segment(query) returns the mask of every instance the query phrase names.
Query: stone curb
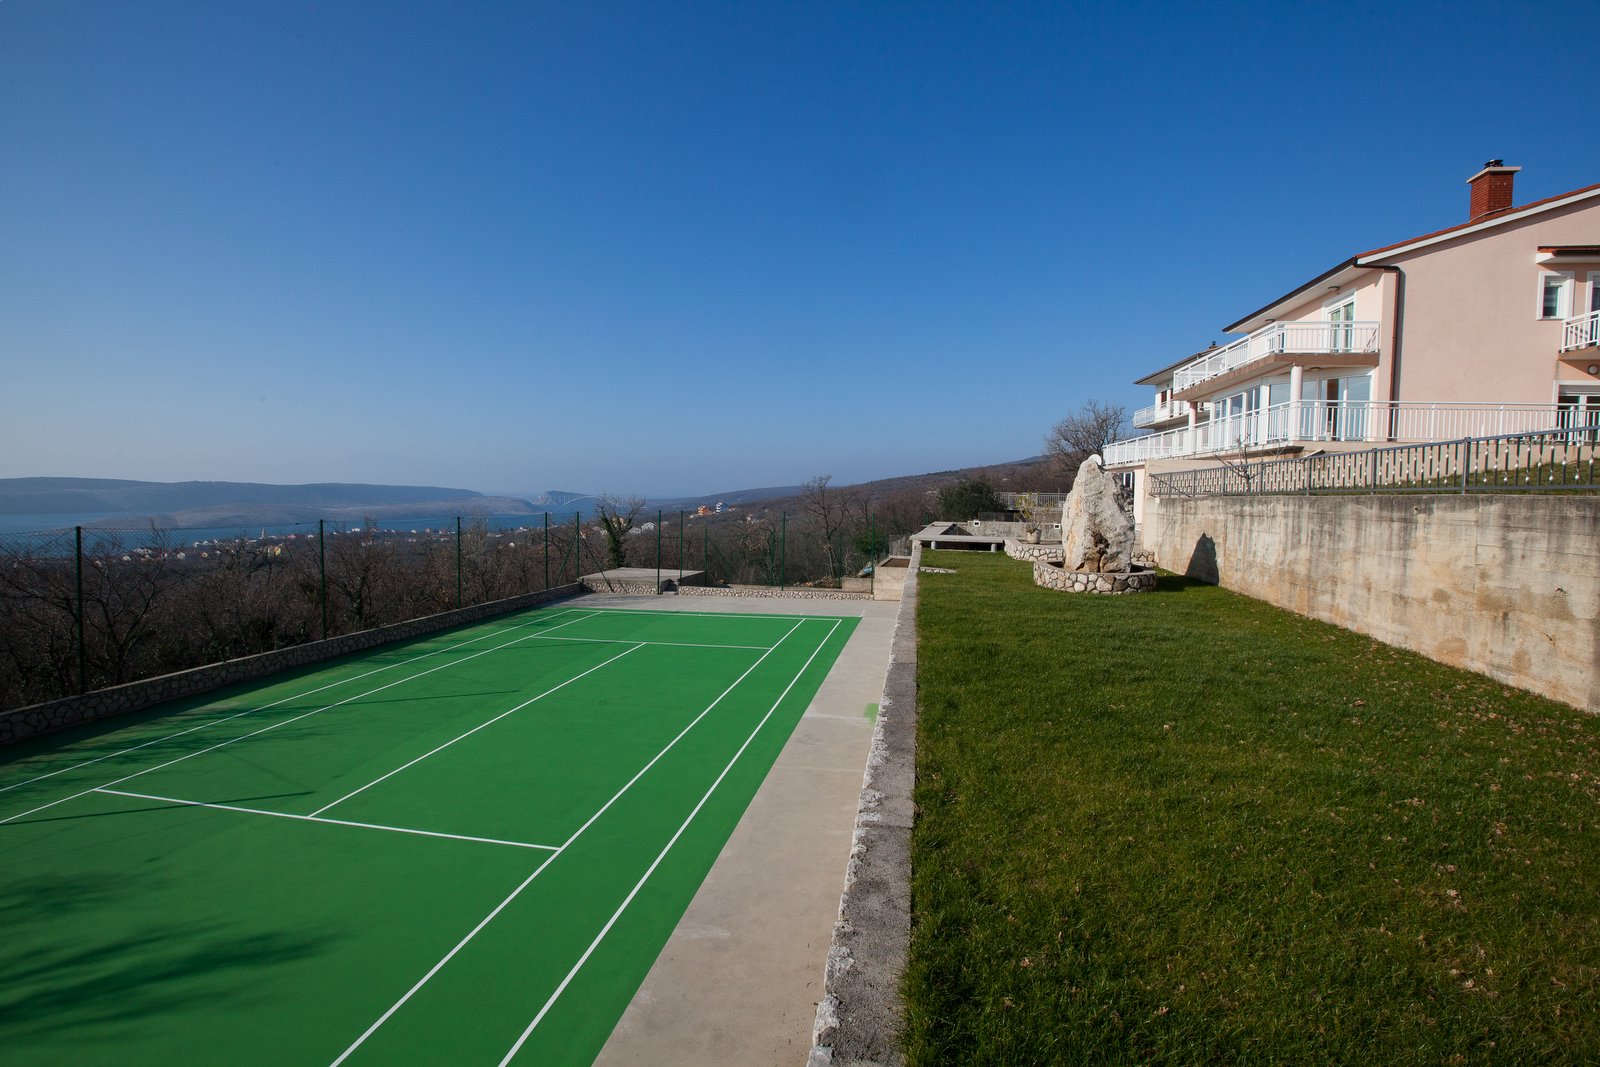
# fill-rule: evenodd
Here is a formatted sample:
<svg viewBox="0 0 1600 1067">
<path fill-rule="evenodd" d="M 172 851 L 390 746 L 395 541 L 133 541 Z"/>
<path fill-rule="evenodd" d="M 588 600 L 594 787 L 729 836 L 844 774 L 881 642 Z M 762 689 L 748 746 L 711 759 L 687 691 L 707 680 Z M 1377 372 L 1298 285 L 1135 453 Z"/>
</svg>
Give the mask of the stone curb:
<svg viewBox="0 0 1600 1067">
<path fill-rule="evenodd" d="M 903 1017 L 899 986 L 908 956 L 910 917 L 910 839 L 913 825 L 917 710 L 917 642 L 916 619 L 921 546 L 914 549 L 895 625 L 888 670 L 865 773 L 841 903 L 826 964 L 823 1000 L 818 1003 L 808 1067 L 897 1067 L 905 1062 L 899 1043 Z"/>
<path fill-rule="evenodd" d="M 574 596 L 586 591 L 577 583 L 523 595 L 235 659 L 0 713 L 0 746 L 70 728 L 80 724 L 143 709 L 170 700 L 192 696 L 294 668 Z"/>
</svg>

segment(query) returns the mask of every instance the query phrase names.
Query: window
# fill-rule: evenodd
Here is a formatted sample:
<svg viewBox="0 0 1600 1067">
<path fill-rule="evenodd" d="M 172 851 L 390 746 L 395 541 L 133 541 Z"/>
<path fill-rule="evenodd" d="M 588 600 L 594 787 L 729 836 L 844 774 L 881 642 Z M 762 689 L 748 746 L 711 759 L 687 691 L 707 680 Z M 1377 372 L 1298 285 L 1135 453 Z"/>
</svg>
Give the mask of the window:
<svg viewBox="0 0 1600 1067">
<path fill-rule="evenodd" d="M 1329 325 L 1328 352 L 1343 352 L 1353 350 L 1353 328 L 1355 301 L 1352 295 L 1333 304 L 1326 309 L 1327 319 Z"/>
<path fill-rule="evenodd" d="M 1574 273 L 1545 273 L 1541 275 L 1540 304 L 1539 318 L 1544 319 L 1564 319 L 1570 316 L 1572 303 L 1572 291 L 1574 287 Z"/>
</svg>

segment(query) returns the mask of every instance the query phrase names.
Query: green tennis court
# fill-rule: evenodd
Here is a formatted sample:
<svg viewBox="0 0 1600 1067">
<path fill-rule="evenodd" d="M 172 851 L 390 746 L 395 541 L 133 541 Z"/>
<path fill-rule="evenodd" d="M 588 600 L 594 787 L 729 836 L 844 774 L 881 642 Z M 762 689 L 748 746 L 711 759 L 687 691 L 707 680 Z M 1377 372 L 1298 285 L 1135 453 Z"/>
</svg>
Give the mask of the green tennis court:
<svg viewBox="0 0 1600 1067">
<path fill-rule="evenodd" d="M 463 628 L 179 705 L 115 730 L 31 743 L 0 755 L 0 975 L 0 1043 L 6 1063 L 235 1064 L 589 1063 L 599 1050 L 855 626 L 855 618 L 615 610 L 578 601 Z"/>
</svg>

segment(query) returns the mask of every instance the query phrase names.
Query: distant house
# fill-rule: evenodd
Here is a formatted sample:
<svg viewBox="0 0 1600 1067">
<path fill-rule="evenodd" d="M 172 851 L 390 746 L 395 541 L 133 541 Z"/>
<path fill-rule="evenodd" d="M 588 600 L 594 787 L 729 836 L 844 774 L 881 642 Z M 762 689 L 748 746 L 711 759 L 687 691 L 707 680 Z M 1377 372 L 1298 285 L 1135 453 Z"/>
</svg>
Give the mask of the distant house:
<svg viewBox="0 0 1600 1067">
<path fill-rule="evenodd" d="M 1134 425 L 1152 432 L 1110 445 L 1104 457 L 1109 470 L 1134 473 L 1136 487 L 1150 469 L 1171 469 L 1247 452 L 1367 448 L 1383 442 L 1413 442 L 1600 424 L 1600 183 L 1516 207 L 1512 189 L 1518 169 L 1493 160 L 1470 179 L 1469 219 L 1453 227 L 1356 254 L 1223 328 L 1238 339 L 1185 357 L 1136 381 L 1155 390 L 1155 403 L 1134 413 Z"/>
</svg>

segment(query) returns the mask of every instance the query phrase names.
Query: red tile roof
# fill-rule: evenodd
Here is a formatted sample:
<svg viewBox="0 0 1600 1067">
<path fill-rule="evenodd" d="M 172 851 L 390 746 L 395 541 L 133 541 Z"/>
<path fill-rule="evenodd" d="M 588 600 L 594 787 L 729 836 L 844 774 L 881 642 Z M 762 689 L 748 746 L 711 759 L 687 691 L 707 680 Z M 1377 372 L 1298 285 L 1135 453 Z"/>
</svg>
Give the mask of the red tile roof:
<svg viewBox="0 0 1600 1067">
<path fill-rule="evenodd" d="M 1355 258 L 1361 260 L 1412 244 L 1440 237 L 1459 230 L 1463 230 L 1504 216 L 1529 210 L 1561 200 L 1600 189 L 1599 183 L 1528 203 L 1485 214 L 1469 221 L 1437 231 L 1357 254 Z"/>
</svg>

